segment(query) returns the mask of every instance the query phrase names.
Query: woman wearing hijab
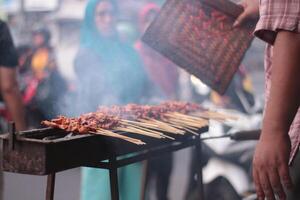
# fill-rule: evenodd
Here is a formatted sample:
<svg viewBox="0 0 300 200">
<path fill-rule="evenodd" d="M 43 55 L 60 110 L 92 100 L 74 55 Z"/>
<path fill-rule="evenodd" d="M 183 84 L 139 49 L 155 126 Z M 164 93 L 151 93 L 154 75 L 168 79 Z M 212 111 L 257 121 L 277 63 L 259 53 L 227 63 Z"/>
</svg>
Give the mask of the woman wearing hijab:
<svg viewBox="0 0 300 200">
<path fill-rule="evenodd" d="M 78 102 L 76 105 L 80 113 L 95 111 L 99 105 L 125 104 L 133 102 L 138 103 L 144 94 L 147 81 L 143 67 L 138 55 L 133 48 L 122 43 L 119 38 L 115 29 L 115 21 L 116 5 L 114 1 L 110 0 L 90 0 L 87 6 L 81 32 L 80 48 L 75 61 L 75 69 L 78 79 Z M 81 200 L 110 200 L 109 175 L 107 170 L 103 170 L 88 168 L 83 168 L 82 177 Z M 132 200 L 139 199 L 140 195 L 141 179 L 141 167 L 138 163 L 120 169 L 118 174 L 120 179 L 119 183 L 121 198 L 123 200 Z"/>
</svg>

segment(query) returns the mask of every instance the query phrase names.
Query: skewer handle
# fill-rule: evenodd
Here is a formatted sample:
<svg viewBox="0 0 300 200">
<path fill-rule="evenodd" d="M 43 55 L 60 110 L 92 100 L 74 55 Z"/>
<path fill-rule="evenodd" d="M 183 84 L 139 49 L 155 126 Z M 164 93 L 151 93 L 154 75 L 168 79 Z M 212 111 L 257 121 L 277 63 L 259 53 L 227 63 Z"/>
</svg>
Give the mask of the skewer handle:
<svg viewBox="0 0 300 200">
<path fill-rule="evenodd" d="M 261 130 L 253 130 L 251 131 L 242 131 L 229 134 L 219 136 L 215 136 L 205 137 L 201 138 L 201 140 L 221 139 L 226 138 L 231 138 L 229 139 L 237 141 L 254 140 L 259 140 L 261 132 Z"/>
<path fill-rule="evenodd" d="M 261 130 L 254 130 L 250 131 L 242 131 L 231 134 L 230 137 L 233 140 L 239 141 L 248 140 L 258 140 L 260 138 Z"/>
</svg>

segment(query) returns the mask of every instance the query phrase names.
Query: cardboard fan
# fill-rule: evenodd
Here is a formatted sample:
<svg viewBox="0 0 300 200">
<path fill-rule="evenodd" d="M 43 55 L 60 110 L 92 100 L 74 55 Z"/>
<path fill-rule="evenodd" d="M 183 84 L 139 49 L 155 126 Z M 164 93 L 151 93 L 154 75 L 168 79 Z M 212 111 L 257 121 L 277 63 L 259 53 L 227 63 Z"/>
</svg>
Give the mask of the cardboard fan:
<svg viewBox="0 0 300 200">
<path fill-rule="evenodd" d="M 144 34 L 142 40 L 151 47 L 159 52 L 178 65 L 197 77 L 213 89 L 222 94 L 224 94 L 234 75 L 253 39 L 252 33 L 254 29 L 254 23 L 250 22 L 238 28 L 231 28 L 236 18 L 242 11 L 241 7 L 229 1 L 225 0 L 167 0 L 160 13 Z"/>
</svg>

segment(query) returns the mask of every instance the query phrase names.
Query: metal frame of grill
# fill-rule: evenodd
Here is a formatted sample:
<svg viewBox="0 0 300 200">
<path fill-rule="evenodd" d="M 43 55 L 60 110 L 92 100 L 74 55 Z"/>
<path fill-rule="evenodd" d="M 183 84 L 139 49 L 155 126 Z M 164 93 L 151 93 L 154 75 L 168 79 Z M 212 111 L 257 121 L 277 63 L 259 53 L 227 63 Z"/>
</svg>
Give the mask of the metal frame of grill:
<svg viewBox="0 0 300 200">
<path fill-rule="evenodd" d="M 10 124 L 9 133 L 5 134 L 0 137 L 2 145 L 2 161 L 1 165 L 3 170 L 9 172 L 36 175 L 48 175 L 47 179 L 46 200 L 54 200 L 55 174 L 58 172 L 81 166 L 105 169 L 109 170 L 111 193 L 112 200 L 119 200 L 118 178 L 117 169 L 121 167 L 145 160 L 167 153 L 174 152 L 181 149 L 194 146 L 198 155 L 199 170 L 198 174 L 199 190 L 201 200 L 204 200 L 202 179 L 201 160 L 201 145 L 200 134 L 208 131 L 208 126 L 198 130 L 199 136 L 188 134 L 175 136 L 175 140 L 160 140 L 138 136 L 146 142 L 146 145 L 139 146 L 118 139 L 101 136 L 89 135 L 74 135 L 71 133 L 56 129 L 50 128 L 33 130 L 16 133 L 14 124 Z M 132 134 L 123 132 L 122 134 L 130 136 Z M 126 158 L 119 158 L 125 156 L 126 154 Z"/>
</svg>

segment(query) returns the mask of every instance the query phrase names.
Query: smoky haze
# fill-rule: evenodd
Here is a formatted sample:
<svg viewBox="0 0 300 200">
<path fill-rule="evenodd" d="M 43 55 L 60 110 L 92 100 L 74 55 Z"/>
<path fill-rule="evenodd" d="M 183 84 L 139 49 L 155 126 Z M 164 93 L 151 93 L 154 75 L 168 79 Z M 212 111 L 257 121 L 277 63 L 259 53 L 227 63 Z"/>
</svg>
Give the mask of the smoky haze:
<svg viewBox="0 0 300 200">
<path fill-rule="evenodd" d="M 214 96 L 211 90 L 197 79 L 179 68 L 141 42 L 140 38 L 157 13 L 164 0 L 115 0 L 118 6 L 117 10 L 97 10 L 98 21 L 109 33 L 112 29 L 113 36 L 99 40 L 99 35 L 92 27 L 84 27 L 87 5 L 90 0 L 62 0 L 52 7 L 46 5 L 57 1 L 34 0 L 44 6 L 30 10 L 22 9 L 21 3 L 27 0 L 0 0 L 1 15 L 8 23 L 12 33 L 15 45 L 21 50 L 19 62 L 23 66 L 19 68 L 19 81 L 28 114 L 27 118 L 30 122 L 30 128 L 40 127 L 40 121 L 46 118 L 50 119 L 58 115 L 77 116 L 83 113 L 95 111 L 99 106 L 116 105 L 121 105 L 129 103 L 154 104 L 168 99 L 211 103 Z M 175 200 L 185 199 L 184 194 L 186 188 L 189 184 L 190 163 L 192 159 L 191 152 L 189 150 L 180 152 L 173 158 L 168 155 L 152 165 L 156 169 L 165 171 L 156 177 L 164 179 L 165 172 L 171 173 L 169 192 L 170 199 Z M 45 178 L 11 174 L 5 174 L 4 200 L 24 199 L 37 200 L 44 199 Z M 58 183 L 55 189 L 55 198 L 62 199 L 83 200 L 80 196 L 83 193 L 81 189 L 82 173 L 80 168 L 58 174 Z M 256 40 L 244 59 L 243 64 L 253 77 L 254 87 L 259 95 L 263 96 L 262 77 L 264 44 Z M 49 39 L 51 50 L 47 51 L 43 49 L 37 53 L 33 43 L 33 31 L 42 28 L 48 29 L 51 35 Z M 160 182 L 151 180 L 149 186 L 149 193 L 152 199 L 156 196 L 156 190 L 162 189 Z M 89 24 L 95 24 L 95 7 L 89 11 Z M 211 146 L 225 148 L 223 140 L 216 144 L 214 140 Z M 95 192 L 105 187 L 94 184 L 82 184 L 91 187 L 96 186 Z M 45 73 L 39 73 L 45 66 L 49 67 L 50 62 L 50 71 L 55 76 L 49 76 L 49 70 L 45 70 Z M 110 15 L 114 15 L 115 21 L 113 26 L 102 23 L 112 20 Z M 134 180 L 126 185 L 131 185 L 138 182 Z M 220 132 L 223 127 L 217 127 L 216 132 Z M 221 168 L 225 169 L 223 165 L 217 165 L 217 169 Z M 84 28 L 86 37 L 82 38 Z M 239 177 L 234 171 L 235 177 Z M 34 76 L 38 74 L 38 79 Z M 238 178 L 238 183 L 242 180 Z"/>
</svg>

